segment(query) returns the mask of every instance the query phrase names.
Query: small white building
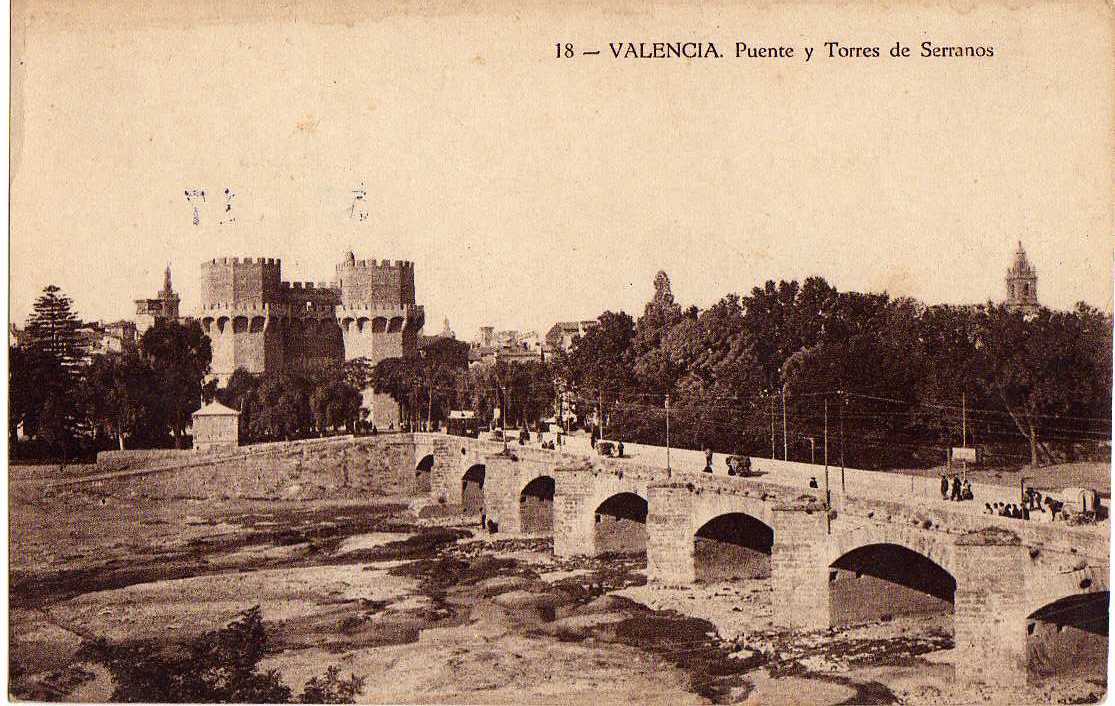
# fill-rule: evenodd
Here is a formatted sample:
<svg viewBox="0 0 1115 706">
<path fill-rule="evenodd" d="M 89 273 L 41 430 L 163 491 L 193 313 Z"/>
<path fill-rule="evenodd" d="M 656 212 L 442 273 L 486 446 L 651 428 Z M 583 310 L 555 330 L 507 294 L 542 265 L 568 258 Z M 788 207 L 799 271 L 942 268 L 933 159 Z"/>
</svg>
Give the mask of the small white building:
<svg viewBox="0 0 1115 706">
<path fill-rule="evenodd" d="M 239 444 L 239 412 L 221 404 L 215 400 L 192 414 L 193 443 L 195 450 L 201 451 L 220 450 L 235 450 Z"/>
</svg>

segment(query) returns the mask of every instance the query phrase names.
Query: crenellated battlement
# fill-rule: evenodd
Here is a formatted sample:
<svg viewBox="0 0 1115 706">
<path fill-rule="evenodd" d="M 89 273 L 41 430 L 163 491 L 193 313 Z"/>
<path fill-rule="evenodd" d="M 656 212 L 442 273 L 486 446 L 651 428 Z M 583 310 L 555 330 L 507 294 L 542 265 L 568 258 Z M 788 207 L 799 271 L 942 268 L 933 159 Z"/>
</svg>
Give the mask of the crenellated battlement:
<svg viewBox="0 0 1115 706">
<path fill-rule="evenodd" d="M 337 282 L 292 282 L 282 281 L 280 285 L 282 289 L 287 290 L 293 289 L 296 290 L 319 290 L 326 291 L 339 289 Z"/>
<path fill-rule="evenodd" d="M 260 257 L 256 258 L 246 257 L 242 258 L 236 257 L 223 257 L 221 258 L 213 258 L 207 261 L 201 263 L 202 268 L 209 265 L 244 265 L 251 264 L 281 266 L 281 260 L 277 258 L 268 258 Z"/>
<path fill-rule="evenodd" d="M 340 263 L 336 267 L 339 272 L 343 269 L 356 270 L 381 270 L 388 269 L 407 270 L 405 269 L 413 270 L 415 262 L 406 260 L 393 260 L 385 259 L 378 261 L 374 259 L 369 259 L 353 260 Z"/>
</svg>

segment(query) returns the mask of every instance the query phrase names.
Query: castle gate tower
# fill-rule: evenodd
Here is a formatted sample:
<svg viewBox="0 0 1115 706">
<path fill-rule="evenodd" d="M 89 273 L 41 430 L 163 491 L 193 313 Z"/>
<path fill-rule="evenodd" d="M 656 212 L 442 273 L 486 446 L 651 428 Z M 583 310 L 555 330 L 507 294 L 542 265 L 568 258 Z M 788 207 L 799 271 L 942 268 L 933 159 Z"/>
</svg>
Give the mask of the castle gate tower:
<svg viewBox="0 0 1115 706">
<path fill-rule="evenodd" d="M 340 300 L 334 312 L 342 334 L 345 360 L 364 357 L 373 365 L 386 358 L 397 357 L 417 357 L 417 334 L 424 324 L 424 308 L 415 304 L 414 263 L 407 261 L 356 260 L 350 251 L 335 268 Z M 398 420 L 398 407 L 390 397 L 365 391 L 365 405 L 371 409 L 370 419 L 381 429 Z"/>
<path fill-rule="evenodd" d="M 211 373 L 223 386 L 238 367 L 255 374 L 282 368 L 284 362 L 284 320 L 289 318 L 289 308 L 282 296 L 280 260 L 268 258 L 217 258 L 201 263 L 201 304 L 198 318 L 204 332 L 210 337 L 212 344 Z"/>
</svg>

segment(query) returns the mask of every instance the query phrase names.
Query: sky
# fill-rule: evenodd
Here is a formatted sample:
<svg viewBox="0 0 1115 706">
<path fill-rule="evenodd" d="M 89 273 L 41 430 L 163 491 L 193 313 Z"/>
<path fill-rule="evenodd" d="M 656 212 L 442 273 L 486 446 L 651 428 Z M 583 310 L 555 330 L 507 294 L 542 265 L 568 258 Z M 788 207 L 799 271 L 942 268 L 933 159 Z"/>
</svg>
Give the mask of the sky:
<svg viewBox="0 0 1115 706">
<path fill-rule="evenodd" d="M 1039 273 L 1039 300 L 1058 309 L 1081 301 L 1112 310 L 1113 23 L 1102 3 L 1008 5 L 908 3 L 904 6 L 712 3 L 696 9 L 673 3 L 603 12 L 588 5 L 428 4 L 423 11 L 395 12 L 388 3 L 284 4 L 267 15 L 260 5 L 106 2 L 93 7 L 62 1 L 16 3 L 14 32 L 10 315 L 21 324 L 45 284 L 62 286 L 83 318 L 113 320 L 134 314 L 134 299 L 155 296 L 169 262 L 185 315 L 197 308 L 201 261 L 214 257 L 278 257 L 287 281 L 328 281 L 346 250 L 361 258 L 412 260 L 430 334 L 448 317 L 459 337 L 472 338 L 480 325 L 545 331 L 554 321 L 593 318 L 606 309 L 642 312 L 658 269 L 667 271 L 679 302 L 706 307 L 729 292 L 745 293 L 766 281 L 822 275 L 840 289 L 883 291 L 935 303 L 975 303 L 1005 297 L 1004 273 L 1020 240 Z M 993 45 L 994 59 L 735 60 L 733 44 L 814 46 L 823 54 L 825 41 L 886 47 L 899 40 L 917 49 L 925 42 Z M 614 60 L 609 41 L 715 41 L 722 60 Z M 554 43 L 567 41 L 603 54 L 557 60 Z M 353 189 L 367 189 L 368 219 L 351 218 Z M 207 190 L 198 226 L 184 191 Z M 234 221 L 224 223 L 224 188 L 231 188 Z"/>
</svg>

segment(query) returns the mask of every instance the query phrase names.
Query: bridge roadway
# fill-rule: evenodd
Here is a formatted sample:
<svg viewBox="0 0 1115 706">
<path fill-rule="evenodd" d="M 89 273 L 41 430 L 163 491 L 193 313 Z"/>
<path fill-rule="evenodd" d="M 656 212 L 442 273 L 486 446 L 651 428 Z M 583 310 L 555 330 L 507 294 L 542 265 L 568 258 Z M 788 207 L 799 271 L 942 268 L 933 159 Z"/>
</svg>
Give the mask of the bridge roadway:
<svg viewBox="0 0 1115 706">
<path fill-rule="evenodd" d="M 835 505 L 844 494 L 898 502 L 922 508 L 933 508 L 969 514 L 985 515 L 985 503 L 1020 503 L 1020 488 L 993 484 L 971 483 L 975 500 L 958 502 L 942 499 L 939 478 L 849 468 L 841 469 L 838 463 L 831 463 L 839 457 L 830 448 L 829 489 Z M 821 492 L 825 490 L 825 467 L 823 463 L 788 462 L 760 457 L 752 457 L 752 472 L 765 483 L 808 490 L 810 479 L 816 478 Z M 624 458 L 615 461 L 666 470 L 667 466 L 667 451 L 665 447 L 631 443 L 624 443 Z M 704 475 L 705 456 L 703 451 L 673 448 L 668 453 L 672 476 Z M 560 453 L 574 454 L 588 458 L 598 457 L 587 435 L 564 436 Z M 727 454 L 713 452 L 713 476 L 727 476 Z M 1105 523 L 1080 529 L 1107 535 L 1109 526 Z M 515 441 L 508 444 L 512 452 L 521 447 Z M 528 446 L 536 449 L 540 444 L 532 439 Z M 545 434 L 543 441 L 553 440 L 553 435 Z M 817 456 L 822 457 L 823 450 L 818 446 Z"/>
<path fill-rule="evenodd" d="M 433 434 L 414 434 L 416 478 L 426 475 L 431 503 L 483 514 L 503 532 L 552 530 L 556 555 L 589 555 L 618 550 L 646 550 L 648 582 L 682 587 L 708 575 L 770 577 L 773 621 L 787 628 L 813 630 L 866 617 L 945 610 L 953 615 L 957 678 L 968 682 L 1016 686 L 1025 681 L 1029 640 L 1048 633 L 1059 639 L 1098 639 L 1092 627 L 1102 621 L 1102 639 L 1106 645 L 1109 525 L 1080 526 L 1019 520 L 984 514 L 984 502 L 1015 502 L 1018 490 L 973 483 L 975 502 L 942 501 L 938 479 L 845 468 L 843 490 L 838 467 L 829 467 L 831 504 L 824 503 L 824 467 L 817 465 L 752 457 L 753 478 L 726 477 L 725 456 L 714 454 L 714 474 L 702 473 L 706 460 L 702 451 L 670 450 L 671 473 L 666 471 L 665 449 L 625 443 L 625 459 L 594 456 L 586 441 L 575 437 L 557 451 L 543 450 L 535 440 L 525 445 L 510 441 L 506 455 L 501 442 Z M 1042 628 L 1047 615 L 1061 616 L 1078 609 L 1083 596 L 1096 614 L 1068 627 Z M 809 478 L 817 477 L 819 489 L 809 489 Z"/>
</svg>

